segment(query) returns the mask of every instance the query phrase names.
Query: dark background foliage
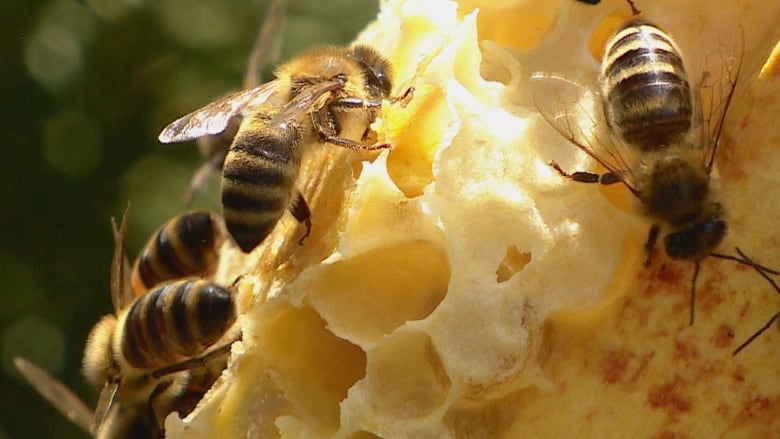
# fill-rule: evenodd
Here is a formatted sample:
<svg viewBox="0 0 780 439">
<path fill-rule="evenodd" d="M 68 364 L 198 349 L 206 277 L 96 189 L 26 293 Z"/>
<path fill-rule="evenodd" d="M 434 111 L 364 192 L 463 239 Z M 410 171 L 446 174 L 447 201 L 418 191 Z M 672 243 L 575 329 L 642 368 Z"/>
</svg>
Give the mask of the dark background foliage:
<svg viewBox="0 0 780 439">
<path fill-rule="evenodd" d="M 183 209 L 182 197 L 191 175 L 202 160 L 193 144 L 164 148 L 155 140 L 162 127 L 172 120 L 240 86 L 251 46 L 268 1 L 235 0 L 216 2 L 193 0 L 63 0 L 29 1 L 1 0 L 0 54 L 3 61 L 0 76 L 0 126 L 4 141 L 0 177 L 0 314 L 0 342 L 2 369 L 0 380 L 0 438 L 86 437 L 81 431 L 53 409 L 27 385 L 11 365 L 13 356 L 25 356 L 67 384 L 92 406 L 98 394 L 86 384 L 79 371 L 86 336 L 99 317 L 112 309 L 108 290 L 108 272 L 113 245 L 109 217 L 120 216 L 128 200 L 132 203 L 129 231 L 129 256 L 133 257 L 155 228 Z M 377 2 L 370 0 L 288 0 L 288 22 L 283 34 L 282 61 L 314 43 L 349 43 L 377 13 Z M 210 207 L 218 211 L 218 180 L 214 178 L 196 199 L 193 207 Z M 268 78 L 271 66 L 262 73 Z"/>
</svg>

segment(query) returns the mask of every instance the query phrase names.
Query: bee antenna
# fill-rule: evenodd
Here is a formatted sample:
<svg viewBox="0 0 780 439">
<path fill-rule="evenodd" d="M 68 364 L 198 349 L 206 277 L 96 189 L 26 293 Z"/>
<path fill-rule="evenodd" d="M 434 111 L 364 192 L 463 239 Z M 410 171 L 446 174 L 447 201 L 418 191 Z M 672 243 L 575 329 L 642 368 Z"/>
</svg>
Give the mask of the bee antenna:
<svg viewBox="0 0 780 439">
<path fill-rule="evenodd" d="M 735 247 L 735 251 L 743 258 L 747 261 L 749 265 L 766 273 L 774 275 L 780 275 L 780 272 L 767 267 L 756 263 L 743 252 L 739 247 Z"/>
<path fill-rule="evenodd" d="M 770 275 L 780 275 L 780 272 L 760 264 L 754 261 L 743 252 L 739 247 L 735 247 L 735 251 L 739 254 L 739 257 L 731 255 L 723 254 L 712 252 L 710 256 L 717 258 L 734 261 L 740 264 L 745 265 L 754 269 L 773 286 L 776 292 L 780 293 L 780 287 L 775 280 L 770 277 Z"/>
<path fill-rule="evenodd" d="M 780 274 L 779 272 L 757 263 L 745 254 L 739 247 L 735 247 L 735 251 L 738 253 L 739 257 L 735 256 L 716 253 L 711 253 L 710 255 L 717 258 L 729 260 L 751 267 L 761 276 L 774 288 L 776 292 L 780 294 L 780 287 L 775 280 L 770 277 L 770 275 L 776 275 Z M 758 337 L 771 327 L 773 323 L 780 318 L 780 311 L 769 319 L 769 321 L 755 332 L 746 340 L 742 343 L 732 352 L 732 356 L 735 356 L 754 341 Z"/>
<path fill-rule="evenodd" d="M 763 326 L 741 344 L 733 351 L 732 356 L 735 356 L 741 351 L 749 345 L 758 337 L 764 332 L 771 327 L 772 324 L 780 318 L 780 312 L 778 312 Z"/>
</svg>

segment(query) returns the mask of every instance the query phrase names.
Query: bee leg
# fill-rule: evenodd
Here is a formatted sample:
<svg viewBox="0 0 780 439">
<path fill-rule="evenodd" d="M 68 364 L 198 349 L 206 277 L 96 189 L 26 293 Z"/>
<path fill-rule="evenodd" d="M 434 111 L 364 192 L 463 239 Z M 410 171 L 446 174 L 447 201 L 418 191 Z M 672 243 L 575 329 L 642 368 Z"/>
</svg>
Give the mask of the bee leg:
<svg viewBox="0 0 780 439">
<path fill-rule="evenodd" d="M 346 138 L 340 137 L 336 135 L 339 130 L 335 120 L 328 112 L 320 111 L 312 113 L 311 117 L 313 127 L 322 143 L 328 143 L 350 149 L 355 150 L 371 151 L 376 150 L 389 148 L 390 144 L 370 145 L 364 145 Z M 327 121 L 323 119 L 323 113 L 327 114 Z"/>
<path fill-rule="evenodd" d="M 573 181 L 584 183 L 597 183 L 601 180 L 601 176 L 595 173 L 580 171 L 569 173 L 563 170 L 555 161 L 552 161 L 548 164 L 552 167 L 563 177 Z"/>
<path fill-rule="evenodd" d="M 327 143 L 333 144 L 342 147 L 354 150 L 372 151 L 390 148 L 392 146 L 386 143 L 375 145 L 364 145 L 345 138 L 334 136 L 328 136 L 323 140 Z"/>
<path fill-rule="evenodd" d="M 382 100 L 366 100 L 358 98 L 350 97 L 342 98 L 330 102 L 328 106 L 331 107 L 356 108 L 363 109 L 380 108 L 382 104 Z"/>
<path fill-rule="evenodd" d="M 204 367 L 211 361 L 222 356 L 226 355 L 230 352 L 232 344 L 240 339 L 240 335 L 237 339 L 223 345 L 212 350 L 201 356 L 191 358 L 187 360 L 156 370 L 152 374 L 153 378 L 157 379 L 170 374 L 199 367 Z"/>
<path fill-rule="evenodd" d="M 329 103 L 330 107 L 336 106 L 337 107 L 351 108 L 370 109 L 380 108 L 382 104 L 382 99 L 372 100 L 368 100 L 352 97 L 347 97 L 335 100 Z M 413 86 L 410 86 L 400 95 L 392 97 L 389 100 L 392 105 L 400 104 L 402 108 L 406 106 L 409 103 L 413 97 L 415 89 Z"/>
<path fill-rule="evenodd" d="M 410 86 L 400 95 L 391 98 L 390 101 L 392 105 L 400 104 L 401 108 L 405 108 L 408 103 L 413 99 L 414 92 L 415 90 L 414 86 Z"/>
<path fill-rule="evenodd" d="M 158 419 L 156 410 L 155 409 L 155 400 L 167 390 L 173 383 L 173 379 L 167 379 L 156 386 L 151 393 L 147 401 L 148 419 L 150 419 L 155 432 L 155 437 L 162 437 L 163 427 Z"/>
<path fill-rule="evenodd" d="M 644 263 L 645 267 L 649 266 L 651 262 L 651 258 L 653 250 L 655 247 L 660 231 L 660 226 L 654 224 L 649 230 L 647 239 L 644 245 L 647 255 L 646 259 Z"/>
<path fill-rule="evenodd" d="M 302 246 L 304 241 L 310 234 L 312 225 L 310 209 L 305 199 L 300 191 L 296 190 L 292 201 L 288 207 L 289 211 L 298 222 L 304 224 L 306 228 L 306 233 L 299 239 L 298 244 Z"/>
</svg>

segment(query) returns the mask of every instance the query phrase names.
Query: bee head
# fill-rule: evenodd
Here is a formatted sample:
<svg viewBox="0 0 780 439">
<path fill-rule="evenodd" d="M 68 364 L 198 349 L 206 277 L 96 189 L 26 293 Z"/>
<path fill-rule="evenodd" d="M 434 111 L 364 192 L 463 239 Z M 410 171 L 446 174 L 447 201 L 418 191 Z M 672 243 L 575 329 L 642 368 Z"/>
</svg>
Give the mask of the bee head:
<svg viewBox="0 0 780 439">
<path fill-rule="evenodd" d="M 357 45 L 350 48 L 347 56 L 358 63 L 363 71 L 367 84 L 372 95 L 385 97 L 389 96 L 392 88 L 392 76 L 390 62 L 370 46 Z"/>
<path fill-rule="evenodd" d="M 665 239 L 665 245 L 666 253 L 673 259 L 692 260 L 697 261 L 706 257 L 722 240 L 725 235 L 727 228 L 725 220 L 719 215 L 713 215 L 687 229 L 680 230 L 676 232 L 668 234 Z"/>
</svg>

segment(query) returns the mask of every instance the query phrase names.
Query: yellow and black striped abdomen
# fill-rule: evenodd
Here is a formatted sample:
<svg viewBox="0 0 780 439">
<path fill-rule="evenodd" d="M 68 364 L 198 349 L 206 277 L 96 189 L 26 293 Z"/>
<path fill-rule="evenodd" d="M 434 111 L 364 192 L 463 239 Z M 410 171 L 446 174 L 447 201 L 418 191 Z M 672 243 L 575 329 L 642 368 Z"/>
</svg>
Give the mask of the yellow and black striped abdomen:
<svg viewBox="0 0 780 439">
<path fill-rule="evenodd" d="M 135 295 L 140 295 L 159 284 L 174 279 L 209 274 L 214 271 L 217 261 L 217 247 L 221 239 L 221 232 L 214 217 L 208 212 L 198 211 L 183 214 L 174 218 L 157 230 L 141 252 L 135 264 L 132 276 L 132 284 Z"/>
<path fill-rule="evenodd" d="M 222 196 L 223 214 L 228 231 L 242 250 L 248 252 L 258 245 L 271 231 L 289 205 L 293 188 L 299 172 L 301 160 L 300 141 L 300 128 L 289 124 L 274 127 L 258 115 L 244 121 L 225 160 L 222 182 Z"/>
<path fill-rule="evenodd" d="M 180 280 L 159 287 L 136 299 L 130 307 L 124 321 L 121 348 L 122 355 L 127 362 L 134 367 L 144 369 L 158 369 L 201 354 L 227 331 L 236 319 L 236 311 L 233 297 L 230 291 L 212 283 L 201 280 Z"/>
<path fill-rule="evenodd" d="M 633 20 L 622 27 L 608 43 L 602 65 L 601 77 L 604 109 L 607 121 L 613 132 L 629 143 L 637 146 L 643 150 L 651 150 L 671 144 L 690 130 L 693 107 L 691 90 L 679 51 L 670 37 L 657 27 L 642 20 Z"/>
</svg>

